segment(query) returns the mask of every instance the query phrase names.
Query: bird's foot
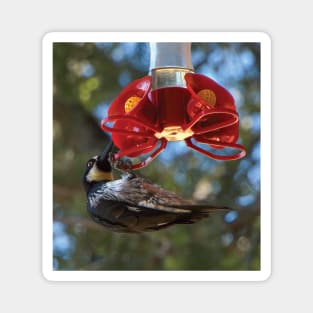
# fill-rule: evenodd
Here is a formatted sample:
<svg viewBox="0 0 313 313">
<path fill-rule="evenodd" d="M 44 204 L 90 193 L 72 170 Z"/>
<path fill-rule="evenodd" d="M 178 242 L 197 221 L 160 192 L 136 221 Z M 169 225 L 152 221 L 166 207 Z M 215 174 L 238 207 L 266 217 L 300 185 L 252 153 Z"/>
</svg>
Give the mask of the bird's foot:
<svg viewBox="0 0 313 313">
<path fill-rule="evenodd" d="M 119 159 L 115 161 L 114 167 L 117 169 L 124 171 L 131 171 L 132 169 L 132 163 L 130 159 Z"/>
<path fill-rule="evenodd" d="M 112 152 L 109 157 L 110 162 L 113 168 L 117 170 L 130 178 L 137 176 L 133 173 L 132 168 L 132 161 L 129 159 L 115 159 L 114 155 Z"/>
</svg>

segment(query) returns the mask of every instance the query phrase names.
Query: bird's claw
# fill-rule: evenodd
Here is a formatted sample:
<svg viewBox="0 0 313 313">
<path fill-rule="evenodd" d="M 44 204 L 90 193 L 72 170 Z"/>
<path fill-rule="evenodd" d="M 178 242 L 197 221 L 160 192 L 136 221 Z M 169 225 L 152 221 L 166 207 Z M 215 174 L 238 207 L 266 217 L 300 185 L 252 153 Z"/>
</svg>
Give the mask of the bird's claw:
<svg viewBox="0 0 313 313">
<path fill-rule="evenodd" d="M 116 159 L 114 153 L 110 152 L 109 155 L 109 161 L 114 168 L 118 170 L 129 171 L 132 169 L 132 163 L 130 159 L 124 159 L 126 160 L 119 159 L 121 158 Z"/>
<path fill-rule="evenodd" d="M 132 161 L 129 159 L 121 160 L 120 158 L 119 162 L 120 160 L 120 168 L 124 169 L 124 170 L 128 171 L 132 170 Z"/>
</svg>

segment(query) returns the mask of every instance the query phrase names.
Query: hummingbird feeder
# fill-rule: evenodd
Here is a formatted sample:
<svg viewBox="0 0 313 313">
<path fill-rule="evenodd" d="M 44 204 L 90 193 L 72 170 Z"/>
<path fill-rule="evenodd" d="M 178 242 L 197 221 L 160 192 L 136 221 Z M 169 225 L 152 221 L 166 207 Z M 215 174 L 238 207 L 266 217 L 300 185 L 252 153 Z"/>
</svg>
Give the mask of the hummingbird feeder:
<svg viewBox="0 0 313 313">
<path fill-rule="evenodd" d="M 244 157 L 246 152 L 243 146 L 236 143 L 239 135 L 239 118 L 232 95 L 223 87 L 213 80 L 201 74 L 194 73 L 191 61 L 191 43 L 150 43 L 150 71 L 148 75 L 134 81 L 125 87 L 110 106 L 107 116 L 101 122 L 101 127 L 104 131 L 111 132 L 113 142 L 121 150 L 113 156 L 115 161 L 125 156 L 132 158 L 147 155 L 145 160 L 129 166 L 133 169 L 141 168 L 147 165 L 160 153 L 166 148 L 168 141 L 180 141 L 184 140 L 187 146 L 211 158 L 218 160 L 234 160 Z M 232 148 L 236 153 L 229 155 L 219 154 L 203 148 L 198 144 L 203 144 L 216 150 L 227 148 Z M 111 122 L 114 126 L 108 126 Z"/>
</svg>

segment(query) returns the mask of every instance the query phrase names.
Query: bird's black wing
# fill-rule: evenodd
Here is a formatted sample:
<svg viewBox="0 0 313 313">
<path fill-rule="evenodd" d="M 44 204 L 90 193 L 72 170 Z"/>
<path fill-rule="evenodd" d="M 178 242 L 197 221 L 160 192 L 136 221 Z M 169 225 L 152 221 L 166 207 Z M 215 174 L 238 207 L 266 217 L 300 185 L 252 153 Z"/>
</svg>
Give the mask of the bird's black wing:
<svg viewBox="0 0 313 313">
<path fill-rule="evenodd" d="M 205 204 L 199 204 L 189 200 L 185 199 L 170 191 L 168 191 L 157 185 L 152 183 L 148 180 L 140 177 L 132 177 L 126 176 L 121 179 L 108 182 L 100 187 L 99 193 L 105 198 L 109 200 L 113 199 L 122 203 L 128 206 L 130 210 L 135 209 L 133 210 L 147 209 L 173 213 L 189 213 L 193 211 L 204 212 L 208 212 L 222 210 L 229 210 L 229 208 Z"/>
<path fill-rule="evenodd" d="M 208 213 L 195 212 L 189 213 L 173 213 L 147 208 L 130 206 L 124 203 L 116 201 L 108 200 L 101 198 L 95 206 L 92 202 L 88 203 L 88 210 L 93 220 L 111 231 L 119 232 L 136 233 L 160 230 L 176 224 L 191 224 L 200 220 L 208 216 Z"/>
</svg>

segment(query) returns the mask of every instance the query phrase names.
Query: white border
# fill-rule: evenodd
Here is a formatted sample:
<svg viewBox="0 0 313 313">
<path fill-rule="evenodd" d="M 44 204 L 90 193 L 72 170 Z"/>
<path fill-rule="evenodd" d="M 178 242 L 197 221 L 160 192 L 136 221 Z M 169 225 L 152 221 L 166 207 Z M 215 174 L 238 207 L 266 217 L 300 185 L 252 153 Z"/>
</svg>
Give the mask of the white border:
<svg viewBox="0 0 313 313">
<path fill-rule="evenodd" d="M 42 224 L 42 271 L 45 278 L 52 281 L 263 281 L 269 278 L 271 274 L 271 39 L 266 33 L 260 32 L 51 32 L 44 36 L 42 44 L 42 76 L 43 80 L 42 95 L 42 128 L 43 132 L 42 139 Z M 53 198 L 52 194 L 53 190 L 53 112 L 53 42 L 261 42 L 261 48 L 261 184 L 261 271 L 53 271 Z"/>
</svg>

